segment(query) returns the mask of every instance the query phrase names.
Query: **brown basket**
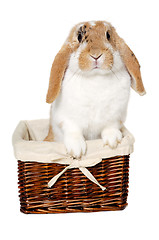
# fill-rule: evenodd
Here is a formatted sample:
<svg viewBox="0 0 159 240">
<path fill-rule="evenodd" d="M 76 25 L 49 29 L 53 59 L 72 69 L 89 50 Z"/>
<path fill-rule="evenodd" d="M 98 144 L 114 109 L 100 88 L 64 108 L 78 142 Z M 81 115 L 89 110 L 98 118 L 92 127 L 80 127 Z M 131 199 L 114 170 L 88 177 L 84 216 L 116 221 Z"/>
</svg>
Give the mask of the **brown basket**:
<svg viewBox="0 0 159 240">
<path fill-rule="evenodd" d="M 65 172 L 51 188 L 48 188 L 48 183 L 50 179 L 64 169 L 65 165 L 53 163 L 26 162 L 18 160 L 18 173 L 21 211 L 25 213 L 52 213 L 75 212 L 87 212 L 113 210 L 121 210 L 125 208 L 127 204 L 129 168 L 129 154 L 124 156 L 118 156 L 104 159 L 99 163 L 93 167 L 88 167 L 89 170 L 102 186 L 106 187 L 106 191 L 102 191 L 99 186 L 90 181 L 78 168 L 70 169 Z"/>
</svg>

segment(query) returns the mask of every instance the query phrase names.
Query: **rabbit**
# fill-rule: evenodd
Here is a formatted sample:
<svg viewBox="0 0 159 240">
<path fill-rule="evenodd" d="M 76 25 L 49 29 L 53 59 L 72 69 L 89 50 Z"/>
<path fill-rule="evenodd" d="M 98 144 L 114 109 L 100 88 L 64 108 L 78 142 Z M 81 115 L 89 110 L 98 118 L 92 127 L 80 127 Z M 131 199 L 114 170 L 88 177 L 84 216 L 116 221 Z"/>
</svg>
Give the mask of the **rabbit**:
<svg viewBox="0 0 159 240">
<path fill-rule="evenodd" d="M 140 66 L 138 61 L 134 54 L 126 44 L 122 38 L 120 38 L 115 29 L 111 24 L 105 21 L 91 21 L 77 24 L 72 29 L 69 35 L 61 49 L 56 56 L 52 65 L 46 102 L 51 103 L 50 120 L 50 125 L 48 135 L 44 141 L 55 141 L 64 143 L 68 154 L 75 158 L 79 158 L 86 153 L 87 148 L 86 144 L 86 140 L 90 140 L 103 138 L 103 145 L 109 145 L 110 148 L 116 148 L 122 139 L 122 134 L 121 129 L 126 117 L 127 108 L 131 87 L 138 93 L 142 95 L 146 94 L 143 84 L 140 71 Z"/>
</svg>

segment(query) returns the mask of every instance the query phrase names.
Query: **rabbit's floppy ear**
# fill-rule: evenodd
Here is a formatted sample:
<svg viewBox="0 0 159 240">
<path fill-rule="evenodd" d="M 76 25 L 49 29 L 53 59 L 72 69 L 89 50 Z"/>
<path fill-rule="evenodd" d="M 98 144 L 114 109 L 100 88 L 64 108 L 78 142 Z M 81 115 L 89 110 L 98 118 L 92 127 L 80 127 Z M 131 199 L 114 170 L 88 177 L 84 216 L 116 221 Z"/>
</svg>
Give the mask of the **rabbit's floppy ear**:
<svg viewBox="0 0 159 240">
<path fill-rule="evenodd" d="M 131 77 L 131 86 L 138 94 L 142 95 L 146 94 L 142 80 L 141 75 L 139 62 L 138 61 L 134 54 L 122 38 L 120 38 L 116 31 L 114 27 L 112 27 L 113 40 L 112 38 L 112 40 L 116 48 L 116 50 L 118 50 L 123 61 Z"/>
<path fill-rule="evenodd" d="M 72 50 L 69 44 L 64 44 L 63 46 L 56 56 L 52 65 L 49 82 L 49 86 L 46 98 L 46 102 L 49 103 L 51 103 L 55 100 L 58 95 L 60 91 L 62 81 L 70 58 L 70 54 L 72 53 Z"/>
</svg>

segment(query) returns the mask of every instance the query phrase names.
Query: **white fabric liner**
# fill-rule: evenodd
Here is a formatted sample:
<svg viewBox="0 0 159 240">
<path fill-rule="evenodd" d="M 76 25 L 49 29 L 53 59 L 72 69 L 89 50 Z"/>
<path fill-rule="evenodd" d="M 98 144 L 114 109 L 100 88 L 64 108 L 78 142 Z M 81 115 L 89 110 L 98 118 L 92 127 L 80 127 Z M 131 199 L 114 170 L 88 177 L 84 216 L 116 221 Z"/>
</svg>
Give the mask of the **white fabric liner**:
<svg viewBox="0 0 159 240">
<path fill-rule="evenodd" d="M 133 151 L 134 138 L 130 132 L 124 127 L 121 129 L 123 137 L 121 143 L 118 144 L 117 148 L 112 149 L 108 146 L 103 146 L 103 139 L 91 140 L 86 141 L 87 145 L 87 150 L 86 154 L 79 159 L 73 159 L 66 151 L 64 144 L 59 142 L 47 142 L 42 140 L 47 136 L 49 125 L 49 119 L 41 119 L 39 120 L 32 120 L 20 121 L 13 134 L 12 142 L 13 142 L 14 153 L 16 160 L 26 161 L 48 163 L 52 163 L 67 164 L 68 166 L 61 172 L 52 178 L 48 185 L 50 188 L 57 180 L 67 169 L 72 168 L 79 168 L 82 172 L 85 175 L 93 182 L 97 184 L 103 190 L 105 190 L 105 187 L 101 186 L 93 176 L 86 168 L 87 167 L 95 166 L 98 163 L 102 161 L 102 158 L 108 158 L 116 156 L 125 155 L 130 155 Z"/>
</svg>

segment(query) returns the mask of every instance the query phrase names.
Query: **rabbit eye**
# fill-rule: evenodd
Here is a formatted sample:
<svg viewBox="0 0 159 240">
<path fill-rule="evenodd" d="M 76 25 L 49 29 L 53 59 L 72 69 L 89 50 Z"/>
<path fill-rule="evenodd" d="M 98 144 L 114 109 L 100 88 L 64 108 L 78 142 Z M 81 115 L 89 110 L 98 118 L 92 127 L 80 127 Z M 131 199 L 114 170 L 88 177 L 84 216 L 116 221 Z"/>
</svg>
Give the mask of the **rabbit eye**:
<svg viewBox="0 0 159 240">
<path fill-rule="evenodd" d="M 106 33 L 107 40 L 109 41 L 110 39 L 110 35 L 108 31 Z"/>
<path fill-rule="evenodd" d="M 82 40 L 82 34 L 80 33 L 78 33 L 78 41 L 81 42 Z"/>
</svg>

